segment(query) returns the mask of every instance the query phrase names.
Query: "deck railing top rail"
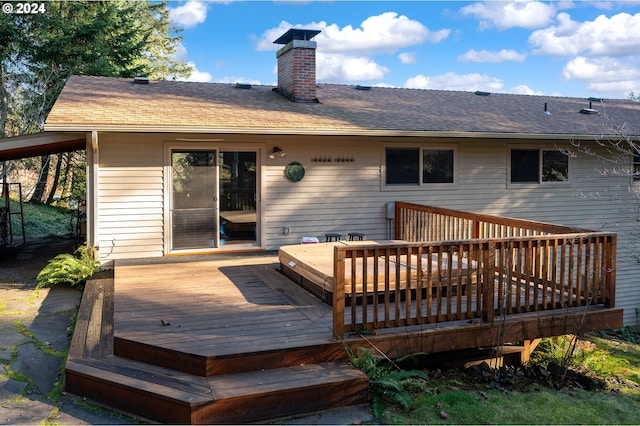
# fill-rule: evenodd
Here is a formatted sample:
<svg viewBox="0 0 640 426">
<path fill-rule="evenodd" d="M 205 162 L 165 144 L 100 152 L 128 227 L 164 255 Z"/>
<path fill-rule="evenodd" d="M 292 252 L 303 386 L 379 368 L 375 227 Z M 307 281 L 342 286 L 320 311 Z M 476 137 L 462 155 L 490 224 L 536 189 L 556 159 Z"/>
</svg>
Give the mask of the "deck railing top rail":
<svg viewBox="0 0 640 426">
<path fill-rule="evenodd" d="M 492 238 L 545 235 L 556 234 L 593 233 L 590 230 L 536 221 L 495 216 L 403 202 L 395 202 L 395 238 L 410 241 L 431 241 L 454 240 L 481 238 Z"/>
</svg>

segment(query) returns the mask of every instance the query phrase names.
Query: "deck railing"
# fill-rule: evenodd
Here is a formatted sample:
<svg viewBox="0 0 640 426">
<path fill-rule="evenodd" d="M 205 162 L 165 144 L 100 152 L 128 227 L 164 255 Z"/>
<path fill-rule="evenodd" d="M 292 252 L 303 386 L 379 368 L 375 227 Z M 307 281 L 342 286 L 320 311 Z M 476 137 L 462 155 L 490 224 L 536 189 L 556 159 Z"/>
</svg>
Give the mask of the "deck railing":
<svg viewBox="0 0 640 426">
<path fill-rule="evenodd" d="M 497 317 L 518 313 L 597 305 L 613 307 L 615 298 L 615 276 L 616 234 L 592 232 L 542 223 L 496 217 L 399 203 L 401 212 L 396 214 L 396 237 L 419 240 L 424 237 L 424 241 L 395 242 L 387 244 L 336 245 L 334 252 L 334 289 L 333 293 L 334 331 L 339 337 L 351 332 L 478 318 L 491 322 Z"/>
</svg>

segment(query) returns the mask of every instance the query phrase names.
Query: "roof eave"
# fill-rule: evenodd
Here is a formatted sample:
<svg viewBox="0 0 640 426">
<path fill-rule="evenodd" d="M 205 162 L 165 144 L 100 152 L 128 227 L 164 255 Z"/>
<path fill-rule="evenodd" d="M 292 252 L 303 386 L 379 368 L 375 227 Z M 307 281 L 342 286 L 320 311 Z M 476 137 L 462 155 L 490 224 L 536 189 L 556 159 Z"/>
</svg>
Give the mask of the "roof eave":
<svg viewBox="0 0 640 426">
<path fill-rule="evenodd" d="M 206 134 L 257 134 L 272 135 L 355 136 L 420 137 L 447 138 L 505 139 L 528 139 L 557 140 L 592 139 L 596 136 L 592 134 L 584 134 L 570 133 L 566 134 L 550 133 L 518 133 L 496 132 L 447 131 L 425 130 L 371 129 L 345 128 L 338 129 L 316 128 L 242 128 L 182 126 L 152 126 L 130 125 L 46 124 L 44 130 L 54 132 L 89 132 L 93 131 L 102 132 L 127 133 L 183 133 Z M 604 137 L 616 135 L 599 135 L 599 138 Z"/>
<path fill-rule="evenodd" d="M 44 132 L 35 134 L 11 137 L 0 139 L 0 161 L 5 161 L 42 155 L 86 149 L 86 133 L 76 131 L 70 132 L 66 131 L 64 132 Z"/>
</svg>

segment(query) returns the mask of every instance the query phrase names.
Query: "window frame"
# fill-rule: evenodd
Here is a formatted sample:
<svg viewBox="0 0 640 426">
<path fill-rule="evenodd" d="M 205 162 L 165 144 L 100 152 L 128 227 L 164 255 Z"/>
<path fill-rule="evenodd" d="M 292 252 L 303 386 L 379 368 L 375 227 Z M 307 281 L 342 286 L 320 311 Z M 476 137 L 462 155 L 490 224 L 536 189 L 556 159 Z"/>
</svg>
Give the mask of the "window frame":
<svg viewBox="0 0 640 426">
<path fill-rule="evenodd" d="M 634 185 L 640 185 L 640 152 L 632 152 L 631 155 L 631 165 L 630 169 L 631 175 L 631 183 Z"/>
<path fill-rule="evenodd" d="M 435 190 L 450 189 L 458 185 L 458 172 L 459 168 L 458 149 L 458 144 L 385 144 L 381 150 L 381 189 L 384 191 L 412 191 Z M 387 184 L 387 149 L 418 149 L 418 169 L 419 173 L 417 183 L 411 183 Z M 424 151 L 451 151 L 453 156 L 453 165 L 452 182 L 437 182 L 431 183 L 427 182 L 423 182 Z"/>
<path fill-rule="evenodd" d="M 507 158 L 507 187 L 539 186 L 542 185 L 565 186 L 570 185 L 572 180 L 571 175 L 572 164 L 571 156 L 563 153 L 567 159 L 567 179 L 558 181 L 547 180 L 543 180 L 544 160 L 544 154 L 547 152 L 557 152 L 562 153 L 562 150 L 558 148 L 542 148 L 538 146 L 521 146 L 513 145 L 508 147 Z M 512 179 L 512 153 L 517 150 L 536 151 L 538 152 L 538 162 L 537 181 L 532 181 L 514 182 Z"/>
</svg>

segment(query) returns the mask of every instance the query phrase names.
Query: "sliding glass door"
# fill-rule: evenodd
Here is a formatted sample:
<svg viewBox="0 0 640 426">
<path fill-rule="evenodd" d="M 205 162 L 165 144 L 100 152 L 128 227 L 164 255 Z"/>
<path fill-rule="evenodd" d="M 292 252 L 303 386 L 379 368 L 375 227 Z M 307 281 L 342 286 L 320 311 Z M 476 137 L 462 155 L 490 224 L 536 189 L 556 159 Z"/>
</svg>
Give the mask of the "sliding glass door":
<svg viewBox="0 0 640 426">
<path fill-rule="evenodd" d="M 257 151 L 248 151 L 172 149 L 171 157 L 171 251 L 184 251 L 217 248 L 223 245 L 255 245 L 257 241 Z"/>
<path fill-rule="evenodd" d="M 225 245 L 234 244 L 255 244 L 257 240 L 256 235 L 257 223 L 256 210 L 257 200 L 257 152 L 220 151 L 219 155 L 220 243 Z"/>
<path fill-rule="evenodd" d="M 172 178 L 172 210 L 171 214 L 172 250 L 199 249 L 217 247 L 217 218 L 218 214 L 216 188 L 217 190 L 216 151 L 173 150 L 171 154 Z"/>
</svg>

